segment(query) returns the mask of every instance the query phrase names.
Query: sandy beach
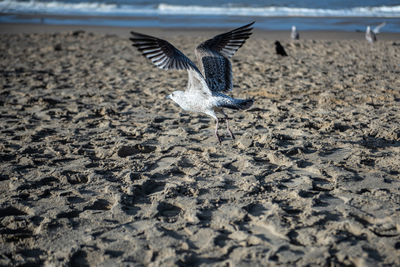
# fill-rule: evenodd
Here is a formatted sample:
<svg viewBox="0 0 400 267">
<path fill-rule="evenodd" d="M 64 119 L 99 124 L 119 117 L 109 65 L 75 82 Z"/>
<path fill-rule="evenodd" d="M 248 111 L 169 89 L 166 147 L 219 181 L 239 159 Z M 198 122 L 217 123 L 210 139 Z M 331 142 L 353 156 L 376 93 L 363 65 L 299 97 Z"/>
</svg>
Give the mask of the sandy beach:
<svg viewBox="0 0 400 267">
<path fill-rule="evenodd" d="M 234 88 L 232 95 L 239 98 L 254 98 L 254 105 L 247 111 L 227 111 L 236 140 L 231 139 L 221 126 L 222 144 L 218 144 L 214 134 L 214 122 L 204 115 L 186 113 L 164 97 L 175 90 L 184 90 L 187 80 L 186 72 L 158 70 L 133 48 L 128 38 L 130 28 L 46 26 L 2 24 L 0 28 L 0 87 L 0 222 L 0 266 L 204 266 L 400 266 L 400 34 L 381 34 L 374 45 L 367 44 L 362 33 L 336 32 L 303 32 L 299 41 L 289 41 L 289 32 L 256 32 L 232 58 Z M 193 60 L 196 45 L 227 29 L 179 30 L 135 29 L 140 32 L 157 35 L 168 40 Z M 278 38 L 291 57 L 280 57 L 275 54 L 274 43 Z"/>
</svg>

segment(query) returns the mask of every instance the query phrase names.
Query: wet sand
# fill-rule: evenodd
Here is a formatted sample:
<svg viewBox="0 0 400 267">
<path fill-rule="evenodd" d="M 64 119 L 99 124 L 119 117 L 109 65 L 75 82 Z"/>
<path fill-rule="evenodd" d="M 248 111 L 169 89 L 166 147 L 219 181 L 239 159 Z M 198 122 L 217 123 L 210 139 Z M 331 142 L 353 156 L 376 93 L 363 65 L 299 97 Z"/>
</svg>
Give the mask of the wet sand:
<svg viewBox="0 0 400 267">
<path fill-rule="evenodd" d="M 73 27 L 63 29 L 26 27 L 7 31 L 1 26 L 0 162 L 0 214 L 1 224 L 0 265 L 99 266 L 185 266 L 346 265 L 365 266 L 400 265 L 400 78 L 400 35 L 383 35 L 374 46 L 367 43 L 363 36 L 347 39 L 347 33 L 337 33 L 330 38 L 307 32 L 300 41 L 290 42 L 288 33 L 256 32 L 233 58 L 234 84 L 233 97 L 253 97 L 256 103 L 247 111 L 227 111 L 236 140 L 232 140 L 222 126 L 223 143 L 219 146 L 213 134 L 214 122 L 204 115 L 186 113 L 164 97 L 171 92 L 185 88 L 187 80 L 186 72 L 157 70 L 133 48 L 124 29 L 104 28 L 100 31 L 78 31 Z M 146 33 L 159 33 L 194 60 L 194 46 L 220 31 L 158 31 L 154 29 L 140 29 Z M 290 57 L 279 58 L 274 51 L 274 39 L 280 39 Z"/>
</svg>

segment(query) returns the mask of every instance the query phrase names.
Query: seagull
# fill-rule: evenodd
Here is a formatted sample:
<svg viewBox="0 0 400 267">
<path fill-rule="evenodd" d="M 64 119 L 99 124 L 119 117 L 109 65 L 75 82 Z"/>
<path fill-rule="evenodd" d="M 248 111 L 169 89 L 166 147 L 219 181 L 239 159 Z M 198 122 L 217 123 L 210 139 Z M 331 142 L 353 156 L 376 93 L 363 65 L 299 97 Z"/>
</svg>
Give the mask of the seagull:
<svg viewBox="0 0 400 267">
<path fill-rule="evenodd" d="M 376 34 L 378 34 L 381 28 L 386 25 L 386 22 L 384 22 L 376 26 L 372 31 L 370 26 L 367 26 L 366 33 L 366 35 L 365 36 L 367 41 L 372 44 L 373 43 L 376 41 L 377 41 Z"/>
<path fill-rule="evenodd" d="M 299 34 L 296 29 L 296 26 L 293 25 L 292 27 L 291 38 L 293 40 L 299 40 Z"/>
<path fill-rule="evenodd" d="M 277 54 L 283 56 L 288 56 L 284 48 L 279 41 L 275 41 L 275 49 Z"/>
<path fill-rule="evenodd" d="M 198 61 L 200 69 L 187 57 L 180 51 L 167 41 L 159 38 L 132 31 L 131 30 L 132 37 L 130 39 L 135 47 L 147 58 L 151 60 L 154 65 L 161 69 L 167 69 L 187 70 L 188 74 L 188 81 L 186 91 L 175 91 L 166 97 L 171 99 L 179 105 L 183 110 L 193 112 L 199 112 L 207 115 L 216 120 L 215 135 L 219 143 L 221 143 L 221 138 L 218 132 L 219 120 L 215 113 L 220 112 L 225 118 L 227 130 L 231 138 L 236 139 L 229 127 L 228 116 L 224 113 L 223 108 L 242 110 L 248 109 L 253 103 L 253 99 L 236 99 L 222 93 L 231 91 L 233 86 L 232 69 L 230 59 L 252 34 L 253 22 L 225 33 L 220 34 L 198 45 L 195 51 L 196 57 Z"/>
</svg>

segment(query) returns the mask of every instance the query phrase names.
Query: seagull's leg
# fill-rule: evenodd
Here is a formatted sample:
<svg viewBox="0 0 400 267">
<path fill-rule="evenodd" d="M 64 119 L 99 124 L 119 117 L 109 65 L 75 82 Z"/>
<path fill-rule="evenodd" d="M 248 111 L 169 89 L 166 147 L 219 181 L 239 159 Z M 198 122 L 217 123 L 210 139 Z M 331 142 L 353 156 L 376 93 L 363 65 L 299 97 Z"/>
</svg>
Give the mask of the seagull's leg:
<svg viewBox="0 0 400 267">
<path fill-rule="evenodd" d="M 218 133 L 218 131 L 219 121 L 217 117 L 216 118 L 216 122 L 215 135 L 219 143 L 221 144 L 221 138 Z"/>
<path fill-rule="evenodd" d="M 231 138 L 234 139 L 235 139 L 235 137 L 231 130 L 230 130 L 228 117 L 226 117 L 226 121 L 228 133 L 229 133 Z"/>
<path fill-rule="evenodd" d="M 235 137 L 230 129 L 229 124 L 229 119 L 227 115 L 221 110 L 222 114 L 223 114 L 226 121 L 227 129 L 227 130 L 229 134 L 232 139 L 235 139 Z"/>
</svg>

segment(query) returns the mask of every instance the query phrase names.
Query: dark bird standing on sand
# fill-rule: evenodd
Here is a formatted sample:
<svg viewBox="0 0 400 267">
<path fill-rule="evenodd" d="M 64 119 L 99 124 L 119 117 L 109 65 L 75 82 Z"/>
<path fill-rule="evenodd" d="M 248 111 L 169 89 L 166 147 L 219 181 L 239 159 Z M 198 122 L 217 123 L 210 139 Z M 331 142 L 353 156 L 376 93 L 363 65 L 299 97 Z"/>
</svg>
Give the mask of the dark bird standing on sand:
<svg viewBox="0 0 400 267">
<path fill-rule="evenodd" d="M 229 134 L 234 140 L 234 136 L 230 129 L 227 115 L 223 112 L 223 108 L 238 109 L 248 109 L 253 103 L 253 99 L 236 99 L 221 93 L 231 91 L 233 86 L 232 77 L 232 68 L 229 60 L 251 35 L 252 26 L 254 22 L 228 32 L 218 35 L 202 43 L 195 49 L 195 53 L 198 60 L 201 72 L 192 61 L 170 43 L 164 40 L 151 36 L 131 31 L 133 45 L 147 58 L 151 60 L 158 68 L 165 69 L 185 69 L 188 73 L 188 83 L 185 91 L 175 91 L 167 97 L 178 104 L 184 111 L 200 112 L 208 115 L 216 120 L 215 136 L 221 144 L 221 139 L 218 133 L 219 120 L 215 113 L 218 112 L 222 113 L 226 121 Z"/>
<path fill-rule="evenodd" d="M 283 56 L 288 56 L 284 48 L 279 41 L 275 41 L 275 49 L 277 54 Z"/>
</svg>

